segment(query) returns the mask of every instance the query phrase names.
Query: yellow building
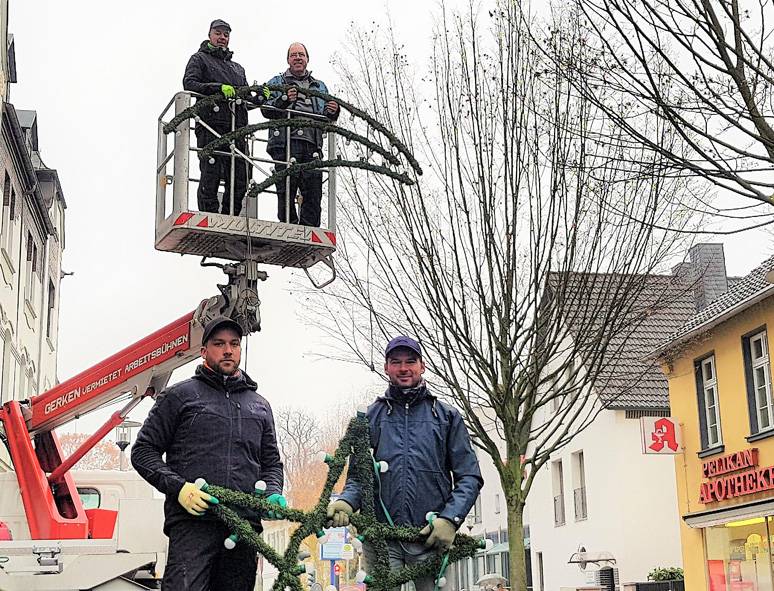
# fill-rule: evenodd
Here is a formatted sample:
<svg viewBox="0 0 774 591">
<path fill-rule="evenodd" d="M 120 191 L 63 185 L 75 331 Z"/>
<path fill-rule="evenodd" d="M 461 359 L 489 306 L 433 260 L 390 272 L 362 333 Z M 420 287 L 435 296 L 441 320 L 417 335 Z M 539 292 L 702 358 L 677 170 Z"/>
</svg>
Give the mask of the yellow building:
<svg viewBox="0 0 774 591">
<path fill-rule="evenodd" d="M 681 518 L 681 539 L 687 591 L 774 591 L 773 561 L 774 525 L 774 408 L 770 356 L 770 331 L 774 331 L 774 263 L 773 256 L 744 278 L 727 282 L 720 292 L 704 298 L 706 304 L 656 352 L 669 382 L 671 412 L 681 426 L 684 453 L 675 456 L 678 501 Z M 697 296 L 720 277 L 711 273 L 692 284 Z M 658 544 L 658 534 L 654 532 L 653 544 Z M 724 264 L 722 281 L 726 281 Z"/>
</svg>

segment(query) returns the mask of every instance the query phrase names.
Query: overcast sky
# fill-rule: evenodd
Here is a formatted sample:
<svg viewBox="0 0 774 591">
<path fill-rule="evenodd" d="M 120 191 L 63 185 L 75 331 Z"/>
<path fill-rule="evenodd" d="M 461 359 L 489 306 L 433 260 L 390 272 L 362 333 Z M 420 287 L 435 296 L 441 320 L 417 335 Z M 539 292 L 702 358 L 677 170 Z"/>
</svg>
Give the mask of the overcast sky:
<svg viewBox="0 0 774 591">
<path fill-rule="evenodd" d="M 343 44 L 351 21 L 364 27 L 386 20 L 387 9 L 418 70 L 427 60 L 435 2 L 411 0 L 380 2 L 285 2 L 139 1 L 134 2 L 10 0 L 10 31 L 15 36 L 18 83 L 12 86 L 10 100 L 18 109 L 37 109 L 41 155 L 48 166 L 58 170 L 68 206 L 64 269 L 76 274 L 62 280 L 59 347 L 59 378 L 64 380 L 193 309 L 200 300 L 214 295 L 223 276 L 219 270 L 200 268 L 198 258 L 155 251 L 153 244 L 156 141 L 156 120 L 162 108 L 179 88 L 186 61 L 206 36 L 209 22 L 218 17 L 231 23 L 234 58 L 246 68 L 248 80 L 263 81 L 285 69 L 285 50 L 291 41 L 304 41 L 311 56 L 309 68 L 335 92 L 336 82 L 328 60 Z M 325 338 L 315 327 L 303 326 L 297 315 L 305 297 L 291 291 L 290 272 L 268 267 L 269 280 L 261 285 L 263 331 L 249 338 L 247 367 L 262 392 L 274 406 L 291 403 L 322 413 L 328 404 L 382 388 L 379 377 L 358 366 L 317 358 L 315 353 L 324 348 Z M 764 234 L 749 234 L 724 241 L 729 274 L 744 275 L 773 251 Z M 81 419 L 78 430 L 91 431 L 98 421 Z M 194 366 L 178 371 L 173 380 L 188 376 Z M 148 408 L 142 406 L 131 418 L 141 420 Z"/>
</svg>

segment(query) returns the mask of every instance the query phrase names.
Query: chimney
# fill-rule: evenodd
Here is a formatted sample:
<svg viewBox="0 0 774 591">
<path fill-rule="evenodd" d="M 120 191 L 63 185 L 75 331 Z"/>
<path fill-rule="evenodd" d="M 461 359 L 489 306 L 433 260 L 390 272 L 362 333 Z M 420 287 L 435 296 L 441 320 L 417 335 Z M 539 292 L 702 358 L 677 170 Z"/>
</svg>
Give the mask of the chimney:
<svg viewBox="0 0 774 591">
<path fill-rule="evenodd" d="M 690 264 L 693 268 L 694 278 L 694 295 L 697 311 L 700 311 L 728 290 L 728 286 L 723 245 L 718 243 L 695 244 L 689 251 Z M 682 267 L 685 263 L 676 267 Z"/>
</svg>

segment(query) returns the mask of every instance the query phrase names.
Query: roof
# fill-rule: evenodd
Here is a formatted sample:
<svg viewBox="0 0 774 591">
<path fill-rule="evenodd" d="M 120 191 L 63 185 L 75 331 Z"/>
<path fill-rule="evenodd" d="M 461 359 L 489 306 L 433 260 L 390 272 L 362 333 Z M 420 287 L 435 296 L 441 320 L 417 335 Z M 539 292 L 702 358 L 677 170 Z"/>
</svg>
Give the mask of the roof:
<svg viewBox="0 0 774 591">
<path fill-rule="evenodd" d="M 658 357 L 694 336 L 708 330 L 765 298 L 774 295 L 774 286 L 766 276 L 774 269 L 774 256 L 769 258 L 746 276 L 730 283 L 729 290 L 717 298 L 702 310 L 689 318 L 655 346 L 651 353 L 653 357 Z"/>
<path fill-rule="evenodd" d="M 631 303 L 627 318 L 631 318 L 631 327 L 615 330 L 594 384 L 598 396 L 606 408 L 618 410 L 669 410 L 668 383 L 656 360 L 648 357 L 648 353 L 694 314 L 696 309 L 692 289 L 675 275 L 641 275 L 643 283 L 636 285 L 636 300 Z M 607 306 L 618 306 L 607 294 L 615 291 L 611 280 L 602 282 L 589 297 L 593 305 L 586 301 L 582 305 L 595 313 Z M 617 300 L 624 296 L 628 289 L 625 285 L 618 294 Z M 575 333 L 575 339 L 581 339 L 581 334 Z M 580 328 L 584 335 L 588 328 Z M 599 313 L 600 317 L 604 318 L 604 313 Z"/>
</svg>

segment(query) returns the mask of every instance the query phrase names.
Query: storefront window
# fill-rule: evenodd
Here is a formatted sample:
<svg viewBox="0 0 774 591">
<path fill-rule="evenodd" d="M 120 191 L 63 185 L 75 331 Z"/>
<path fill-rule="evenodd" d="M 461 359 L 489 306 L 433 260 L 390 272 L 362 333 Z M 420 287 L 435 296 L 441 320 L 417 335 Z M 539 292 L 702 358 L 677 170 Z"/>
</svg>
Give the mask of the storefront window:
<svg viewBox="0 0 774 591">
<path fill-rule="evenodd" d="M 772 583 L 772 560 L 769 540 L 773 538 L 769 532 L 774 532 L 774 522 L 767 523 L 765 518 L 761 517 L 704 529 L 705 537 L 709 586 L 709 591 L 774 591 Z"/>
</svg>

